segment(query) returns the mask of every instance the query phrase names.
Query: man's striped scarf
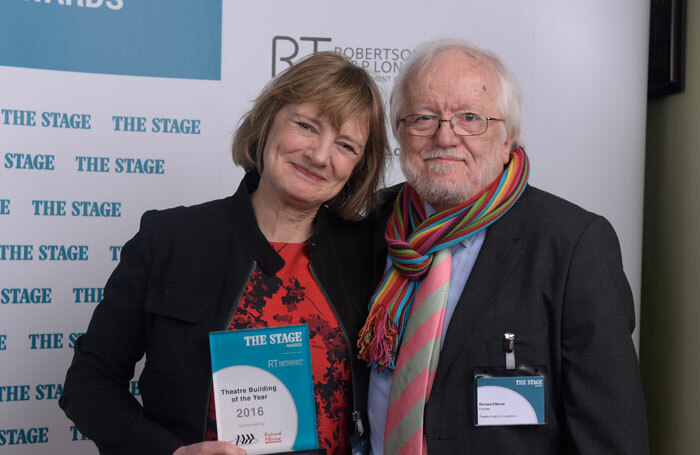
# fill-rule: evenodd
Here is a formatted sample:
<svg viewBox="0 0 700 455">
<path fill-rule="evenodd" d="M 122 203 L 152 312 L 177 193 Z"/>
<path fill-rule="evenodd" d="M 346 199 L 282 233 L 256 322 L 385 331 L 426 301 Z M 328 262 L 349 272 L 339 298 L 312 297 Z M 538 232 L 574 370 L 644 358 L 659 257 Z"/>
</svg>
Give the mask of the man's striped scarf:
<svg viewBox="0 0 700 455">
<path fill-rule="evenodd" d="M 415 190 L 406 183 L 397 196 L 392 216 L 387 223 L 385 235 L 391 266 L 385 273 L 370 303 L 370 312 L 367 320 L 359 335 L 358 345 L 360 349 L 359 357 L 373 367 L 378 367 L 381 373 L 394 369 L 395 360 L 416 292 L 431 264 L 434 252 L 463 241 L 495 222 L 513 206 L 526 187 L 529 174 L 529 161 L 523 149 L 517 146 L 511 153 L 511 158 L 500 177 L 473 198 L 463 204 L 435 214 L 426 219 L 423 201 Z"/>
</svg>

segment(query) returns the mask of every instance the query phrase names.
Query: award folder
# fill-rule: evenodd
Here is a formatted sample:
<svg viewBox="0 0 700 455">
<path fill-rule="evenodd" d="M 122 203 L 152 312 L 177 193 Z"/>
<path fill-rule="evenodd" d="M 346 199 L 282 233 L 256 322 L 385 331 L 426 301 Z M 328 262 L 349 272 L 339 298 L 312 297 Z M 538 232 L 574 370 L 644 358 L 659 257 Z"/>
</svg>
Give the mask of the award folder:
<svg viewBox="0 0 700 455">
<path fill-rule="evenodd" d="M 248 454 L 260 454 L 313 449 L 318 448 L 314 393 L 308 329 L 307 325 L 214 332 L 209 334 L 218 440 L 227 441 L 246 449 Z"/>
</svg>

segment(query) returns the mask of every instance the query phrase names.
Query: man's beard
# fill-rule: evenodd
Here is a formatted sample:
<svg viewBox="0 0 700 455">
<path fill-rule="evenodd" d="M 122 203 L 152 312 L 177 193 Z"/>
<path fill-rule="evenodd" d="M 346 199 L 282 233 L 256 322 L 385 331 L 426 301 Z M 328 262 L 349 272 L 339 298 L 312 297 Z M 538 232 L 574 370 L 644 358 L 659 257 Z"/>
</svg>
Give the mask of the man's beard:
<svg viewBox="0 0 700 455">
<path fill-rule="evenodd" d="M 434 207 L 453 207 L 463 204 L 475 196 L 495 180 L 502 171 L 503 167 L 495 153 L 490 155 L 475 169 L 471 170 L 477 174 L 471 179 L 466 179 L 462 182 L 452 183 L 444 179 L 422 175 L 416 165 L 416 160 L 441 157 L 464 158 L 450 149 L 434 149 L 433 151 L 414 160 L 406 159 L 403 151 L 400 158 L 401 168 L 409 184 L 416 190 L 423 200 L 429 203 Z M 446 174 L 454 169 L 452 165 L 440 163 L 435 161 L 428 161 L 425 165 L 432 175 Z"/>
</svg>

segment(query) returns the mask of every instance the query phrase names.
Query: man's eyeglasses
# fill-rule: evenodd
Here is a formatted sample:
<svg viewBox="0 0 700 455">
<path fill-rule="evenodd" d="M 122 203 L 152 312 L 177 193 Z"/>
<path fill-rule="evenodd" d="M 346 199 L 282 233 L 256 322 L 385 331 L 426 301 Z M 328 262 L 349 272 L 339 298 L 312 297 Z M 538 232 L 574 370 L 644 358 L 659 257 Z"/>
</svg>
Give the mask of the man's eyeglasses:
<svg viewBox="0 0 700 455">
<path fill-rule="evenodd" d="M 441 123 L 448 122 L 456 135 L 463 136 L 471 136 L 484 134 L 488 128 L 489 121 L 504 121 L 504 119 L 488 117 L 482 114 L 468 112 L 455 115 L 449 119 L 440 119 L 437 115 L 425 114 L 412 114 L 400 119 L 400 122 L 404 123 L 406 130 L 410 135 L 417 136 L 433 136 L 440 127 Z"/>
</svg>

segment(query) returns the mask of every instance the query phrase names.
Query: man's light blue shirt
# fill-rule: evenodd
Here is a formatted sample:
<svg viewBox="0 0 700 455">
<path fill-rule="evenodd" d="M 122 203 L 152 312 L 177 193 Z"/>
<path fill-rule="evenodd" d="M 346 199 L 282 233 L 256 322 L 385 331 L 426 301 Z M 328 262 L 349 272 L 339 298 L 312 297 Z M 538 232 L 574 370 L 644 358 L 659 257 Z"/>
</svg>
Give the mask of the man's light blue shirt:
<svg viewBox="0 0 700 455">
<path fill-rule="evenodd" d="M 450 285 L 442 334 L 442 345 L 444 341 L 448 326 L 486 236 L 486 229 L 481 231 L 464 241 L 450 247 L 452 256 Z M 384 431 L 390 391 L 393 378 L 391 373 L 380 375 L 376 368 L 372 368 L 370 378 L 368 400 L 368 417 L 371 430 L 370 435 L 371 448 L 370 453 L 377 455 L 383 455 Z M 426 203 L 426 215 L 430 216 L 436 211 Z M 389 260 L 387 260 L 387 269 L 389 266 Z"/>
</svg>

